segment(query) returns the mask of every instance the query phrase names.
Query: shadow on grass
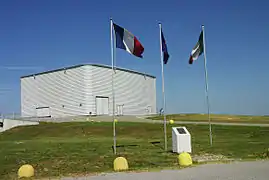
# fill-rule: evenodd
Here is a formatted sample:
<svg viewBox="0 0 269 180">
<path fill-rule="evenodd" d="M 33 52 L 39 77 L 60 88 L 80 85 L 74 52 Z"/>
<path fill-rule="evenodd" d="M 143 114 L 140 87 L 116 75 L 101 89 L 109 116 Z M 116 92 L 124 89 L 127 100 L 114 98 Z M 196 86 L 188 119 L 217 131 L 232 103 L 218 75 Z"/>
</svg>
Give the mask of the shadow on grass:
<svg viewBox="0 0 269 180">
<path fill-rule="evenodd" d="M 116 145 L 117 150 L 119 147 L 120 149 L 120 151 L 123 152 L 127 149 L 125 148 L 133 147 L 137 147 L 140 145 L 136 144 L 123 144 L 121 145 Z M 159 141 L 153 141 L 149 142 L 149 143 L 156 147 L 160 148 L 161 149 L 165 149 L 161 146 L 161 142 Z M 114 146 L 111 146 L 111 147 L 114 152 Z M 171 151 L 173 150 L 169 151 L 169 153 L 174 153 Z"/>
</svg>

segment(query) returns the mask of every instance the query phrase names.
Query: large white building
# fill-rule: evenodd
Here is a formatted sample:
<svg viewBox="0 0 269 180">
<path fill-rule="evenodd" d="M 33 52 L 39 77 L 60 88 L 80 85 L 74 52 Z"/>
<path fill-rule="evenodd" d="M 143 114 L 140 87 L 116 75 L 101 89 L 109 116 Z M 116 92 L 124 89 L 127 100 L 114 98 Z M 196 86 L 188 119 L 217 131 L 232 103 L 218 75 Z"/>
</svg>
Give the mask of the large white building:
<svg viewBox="0 0 269 180">
<path fill-rule="evenodd" d="M 113 111 L 112 86 L 112 71 L 111 66 L 92 64 L 88 64 L 84 65 L 79 65 L 30 75 L 21 77 L 21 115 L 24 117 L 57 117 L 83 115 L 112 115 Z M 156 77 L 143 73 L 117 67 L 114 75 L 115 112 L 116 115 L 139 115 L 156 114 Z"/>
</svg>

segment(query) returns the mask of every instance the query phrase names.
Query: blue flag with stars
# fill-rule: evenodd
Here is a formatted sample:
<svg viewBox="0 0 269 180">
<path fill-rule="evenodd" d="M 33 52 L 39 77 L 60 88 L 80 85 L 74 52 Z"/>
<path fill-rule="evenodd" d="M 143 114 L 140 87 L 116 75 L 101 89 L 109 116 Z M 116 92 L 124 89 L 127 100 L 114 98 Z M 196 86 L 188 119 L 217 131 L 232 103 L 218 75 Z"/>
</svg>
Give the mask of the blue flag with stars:
<svg viewBox="0 0 269 180">
<path fill-rule="evenodd" d="M 166 64 L 167 64 L 169 57 L 169 55 L 166 43 L 162 30 L 161 33 L 162 45 L 163 59 L 163 63 Z"/>
</svg>

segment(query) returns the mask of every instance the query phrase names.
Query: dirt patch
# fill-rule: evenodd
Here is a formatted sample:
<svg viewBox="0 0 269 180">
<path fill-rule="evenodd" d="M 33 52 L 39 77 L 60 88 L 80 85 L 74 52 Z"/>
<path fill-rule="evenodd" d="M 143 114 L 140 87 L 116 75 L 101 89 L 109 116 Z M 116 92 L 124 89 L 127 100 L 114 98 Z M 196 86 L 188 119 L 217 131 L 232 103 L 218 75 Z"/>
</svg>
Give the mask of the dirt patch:
<svg viewBox="0 0 269 180">
<path fill-rule="evenodd" d="M 193 155 L 192 160 L 193 158 L 193 162 L 198 163 L 214 162 L 219 161 L 233 161 L 234 159 L 227 158 L 226 156 L 222 155 L 206 154 L 203 154 L 199 155 Z"/>
</svg>

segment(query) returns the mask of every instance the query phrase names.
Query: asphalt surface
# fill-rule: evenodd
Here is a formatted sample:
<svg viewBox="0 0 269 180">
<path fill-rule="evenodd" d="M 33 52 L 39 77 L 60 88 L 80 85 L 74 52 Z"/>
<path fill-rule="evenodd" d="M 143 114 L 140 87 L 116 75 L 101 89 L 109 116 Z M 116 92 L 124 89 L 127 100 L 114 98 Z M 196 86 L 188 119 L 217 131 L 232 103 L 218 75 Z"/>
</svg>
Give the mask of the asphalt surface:
<svg viewBox="0 0 269 180">
<path fill-rule="evenodd" d="M 256 126 L 265 127 L 269 127 L 269 124 L 264 124 L 248 123 L 231 123 L 217 122 L 213 122 L 210 124 L 217 125 L 233 126 Z M 173 124 L 202 124 L 206 125 L 209 123 L 207 122 L 203 122 L 187 121 L 177 121 Z M 162 121 L 161 123 L 163 123 Z"/>
<path fill-rule="evenodd" d="M 153 123 L 163 123 L 163 121 L 161 120 L 155 120 L 145 119 L 144 117 L 134 116 L 118 116 L 120 117 L 115 117 L 120 123 L 120 121 L 125 122 L 136 122 Z M 217 122 L 213 122 L 210 124 L 217 125 L 222 125 L 229 126 L 227 125 L 236 126 L 256 126 L 265 127 L 269 127 L 269 124 L 264 124 L 246 123 L 233 123 Z M 110 116 L 102 116 L 98 117 L 94 117 L 90 118 L 92 120 L 96 121 L 111 122 L 113 118 Z M 208 122 L 204 122 L 188 121 L 174 121 L 174 124 L 195 124 L 208 125 Z"/>
<path fill-rule="evenodd" d="M 95 176 L 81 177 L 73 178 L 75 177 L 70 177 L 62 178 L 62 180 L 269 180 L 269 161 L 255 161 L 253 162 L 238 162 L 227 164 L 209 164 L 178 170 L 165 170 L 157 172 L 128 173 L 115 173 L 103 174 Z"/>
<path fill-rule="evenodd" d="M 31 121 L 41 121 L 61 123 L 62 122 L 83 122 L 89 120 L 87 121 L 106 122 L 112 122 L 112 116 L 98 116 L 94 117 L 78 116 L 74 116 L 76 117 L 72 117 L 52 118 L 33 118 L 29 119 L 25 118 L 24 120 Z M 151 123 L 163 123 L 163 120 L 156 120 L 146 119 L 145 116 L 117 116 L 115 117 L 120 123 L 120 121 L 125 122 L 132 122 Z M 213 122 L 210 124 L 215 125 L 222 125 L 229 126 L 227 125 L 236 126 L 252 126 L 269 127 L 269 124 L 265 124 L 245 123 L 237 123 Z M 195 124 L 208 125 L 208 122 L 194 121 L 175 121 L 174 124 Z"/>
</svg>

